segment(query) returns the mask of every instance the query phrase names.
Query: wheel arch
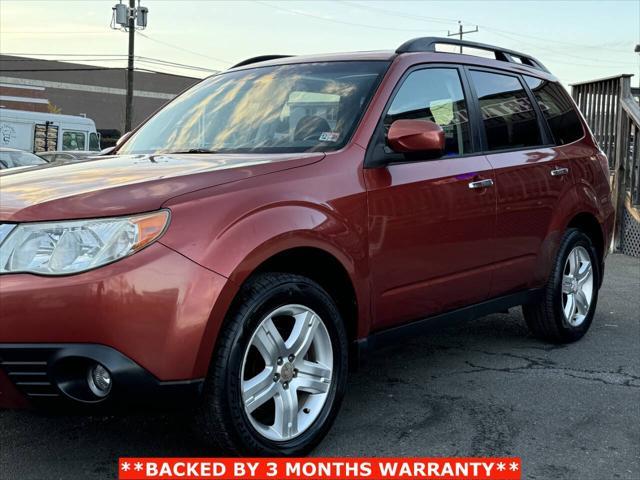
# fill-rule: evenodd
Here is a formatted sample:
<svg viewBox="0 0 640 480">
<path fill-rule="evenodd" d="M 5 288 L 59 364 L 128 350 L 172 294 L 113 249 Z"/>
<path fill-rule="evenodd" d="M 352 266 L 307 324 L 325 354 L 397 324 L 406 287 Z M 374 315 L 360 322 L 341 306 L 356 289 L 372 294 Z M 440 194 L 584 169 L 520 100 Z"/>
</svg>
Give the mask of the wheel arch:
<svg viewBox="0 0 640 480">
<path fill-rule="evenodd" d="M 286 236 L 269 240 L 258 247 L 239 264 L 229 278 L 212 310 L 198 353 L 196 371 L 206 372 L 218 342 L 219 335 L 227 315 L 243 286 L 253 275 L 263 272 L 277 272 L 303 275 L 318 283 L 334 299 L 343 318 L 350 345 L 368 331 L 368 325 L 365 321 L 368 317 L 368 285 L 365 280 L 367 274 L 359 271 L 355 261 L 332 245 L 323 243 L 316 237 L 310 237 L 299 232 L 298 236 Z"/>
<path fill-rule="evenodd" d="M 569 221 L 566 228 L 575 228 L 583 232 L 589 237 L 597 251 L 599 263 L 603 261 L 605 254 L 605 239 L 601 224 L 593 214 L 589 212 L 580 212 L 573 216 Z"/>
<path fill-rule="evenodd" d="M 254 270 L 253 274 L 265 272 L 277 272 L 297 274 L 309 278 L 320 285 L 335 301 L 344 320 L 349 342 L 353 341 L 357 338 L 358 326 L 358 300 L 354 284 L 346 268 L 335 256 L 323 249 L 315 247 L 296 247 L 279 252 L 263 262 Z"/>
</svg>

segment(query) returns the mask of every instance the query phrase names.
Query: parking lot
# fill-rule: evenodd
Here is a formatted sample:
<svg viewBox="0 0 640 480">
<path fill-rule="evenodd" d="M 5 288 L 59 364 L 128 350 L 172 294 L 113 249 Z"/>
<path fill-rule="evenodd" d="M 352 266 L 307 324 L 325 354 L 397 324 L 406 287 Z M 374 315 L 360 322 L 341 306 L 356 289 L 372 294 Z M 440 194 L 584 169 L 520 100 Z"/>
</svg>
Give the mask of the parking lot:
<svg viewBox="0 0 640 480">
<path fill-rule="evenodd" d="M 580 343 L 563 346 L 548 346 L 528 336 L 519 308 L 480 319 L 458 330 L 439 333 L 379 352 L 365 369 L 351 376 L 347 398 L 331 432 L 314 454 L 325 456 L 522 456 L 525 479 L 640 479 L 640 259 L 615 254 L 609 257 L 604 287 L 601 292 L 594 327 Z M 136 415 L 121 417 L 52 416 L 31 412 L 0 411 L 0 479 L 115 478 L 118 456 L 216 456 L 190 436 L 187 419 L 179 415 Z"/>
</svg>

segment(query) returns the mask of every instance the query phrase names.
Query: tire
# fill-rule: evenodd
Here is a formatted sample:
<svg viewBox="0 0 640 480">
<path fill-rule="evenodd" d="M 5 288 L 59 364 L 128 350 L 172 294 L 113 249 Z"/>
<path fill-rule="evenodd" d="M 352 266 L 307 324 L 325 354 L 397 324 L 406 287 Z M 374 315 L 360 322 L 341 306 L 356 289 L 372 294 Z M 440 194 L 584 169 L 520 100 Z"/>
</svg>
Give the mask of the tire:
<svg viewBox="0 0 640 480">
<path fill-rule="evenodd" d="M 596 308 L 600 283 L 600 264 L 598 255 L 589 237 L 578 229 L 569 229 L 563 237 L 547 284 L 544 288 L 542 299 L 536 303 L 523 305 L 523 315 L 532 334 L 540 339 L 553 343 L 569 343 L 579 340 L 585 335 L 592 323 Z M 575 304 L 575 312 L 571 306 Z M 584 303 L 585 298 L 589 303 Z"/>
<path fill-rule="evenodd" d="M 242 288 L 222 327 L 204 388 L 202 402 L 196 415 L 196 426 L 207 443 L 227 453 L 246 456 L 300 456 L 309 453 L 328 432 L 338 411 L 345 392 L 348 368 L 347 338 L 344 324 L 335 302 L 319 285 L 306 277 L 282 273 L 265 273 L 254 276 Z M 278 333 L 284 344 L 277 338 Z"/>
</svg>

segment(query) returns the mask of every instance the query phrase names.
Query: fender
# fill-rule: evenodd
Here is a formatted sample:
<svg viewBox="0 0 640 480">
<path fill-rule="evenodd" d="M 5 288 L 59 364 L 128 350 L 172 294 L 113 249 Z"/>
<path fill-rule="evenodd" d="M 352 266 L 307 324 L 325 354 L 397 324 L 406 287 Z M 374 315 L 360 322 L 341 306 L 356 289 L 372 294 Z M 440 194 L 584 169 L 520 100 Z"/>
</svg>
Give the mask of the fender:
<svg viewBox="0 0 640 480">
<path fill-rule="evenodd" d="M 337 259 L 349 275 L 355 291 L 358 308 L 358 336 L 368 334 L 369 304 L 366 213 L 366 195 L 357 175 L 332 175 L 339 178 L 334 188 L 345 193 L 336 200 L 325 200 L 314 195 L 316 178 L 312 174 L 304 178 L 289 172 L 280 172 L 276 181 L 273 174 L 268 185 L 257 178 L 243 181 L 240 189 L 238 184 L 218 187 L 214 190 L 186 198 L 182 197 L 179 202 L 167 205 L 173 212 L 171 226 L 160 242 L 204 267 L 221 275 L 228 279 L 211 310 L 206 326 L 197 327 L 204 329 L 194 373 L 198 375 L 206 373 L 215 339 L 230 305 L 244 282 L 262 263 L 277 254 L 298 247 L 310 247 L 323 250 Z M 194 232 L 189 237 L 183 232 Z"/>
<path fill-rule="evenodd" d="M 554 213 L 545 238 L 539 250 L 536 263 L 537 267 L 534 276 L 534 284 L 538 286 L 543 285 L 547 280 L 559 247 L 562 236 L 572 220 L 578 215 L 586 213 L 593 216 L 600 226 L 605 243 L 608 236 L 606 231 L 607 219 L 607 207 L 601 203 L 592 187 L 585 182 L 578 180 L 565 194 L 559 201 L 559 207 Z M 602 225 L 606 225 L 603 231 Z"/>
<path fill-rule="evenodd" d="M 367 277 L 368 264 L 365 258 L 354 257 L 360 252 L 367 251 L 357 246 L 360 238 L 349 238 L 348 229 L 334 217 L 310 206 L 294 205 L 288 205 L 267 209 L 251 214 L 235 224 L 216 240 L 216 250 L 230 251 L 233 245 L 243 245 L 241 250 L 235 249 L 236 258 L 242 259 L 229 274 L 228 281 L 225 285 L 213 308 L 202 339 L 197 358 L 196 369 L 201 370 L 207 366 L 226 313 L 242 285 L 252 273 L 263 263 L 274 256 L 285 251 L 299 247 L 310 247 L 325 251 L 337 259 L 347 272 L 354 287 L 358 309 L 358 336 L 364 336 L 369 333 L 365 322 L 369 317 L 368 313 L 369 305 L 368 299 L 369 291 Z M 268 238 L 253 247 L 249 254 L 243 250 L 248 247 L 247 238 L 256 238 L 250 234 L 256 230 L 263 225 L 262 238 Z M 341 233 L 347 236 L 336 242 L 335 235 Z M 303 228 L 296 230 L 290 230 L 292 224 Z M 218 265 L 228 268 L 230 264 L 226 262 Z"/>
</svg>

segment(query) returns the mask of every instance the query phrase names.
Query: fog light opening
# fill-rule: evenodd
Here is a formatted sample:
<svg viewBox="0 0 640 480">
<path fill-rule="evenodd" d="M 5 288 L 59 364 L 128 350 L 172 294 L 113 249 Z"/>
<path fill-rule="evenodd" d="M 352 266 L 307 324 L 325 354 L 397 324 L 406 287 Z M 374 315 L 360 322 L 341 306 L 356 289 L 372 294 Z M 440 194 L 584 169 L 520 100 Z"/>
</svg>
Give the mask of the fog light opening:
<svg viewBox="0 0 640 480">
<path fill-rule="evenodd" d="M 94 366 L 90 367 L 87 378 L 88 386 L 92 393 L 98 397 L 103 398 L 107 396 L 111 391 L 112 383 L 111 375 L 107 369 L 102 365 L 97 362 Z"/>
</svg>

